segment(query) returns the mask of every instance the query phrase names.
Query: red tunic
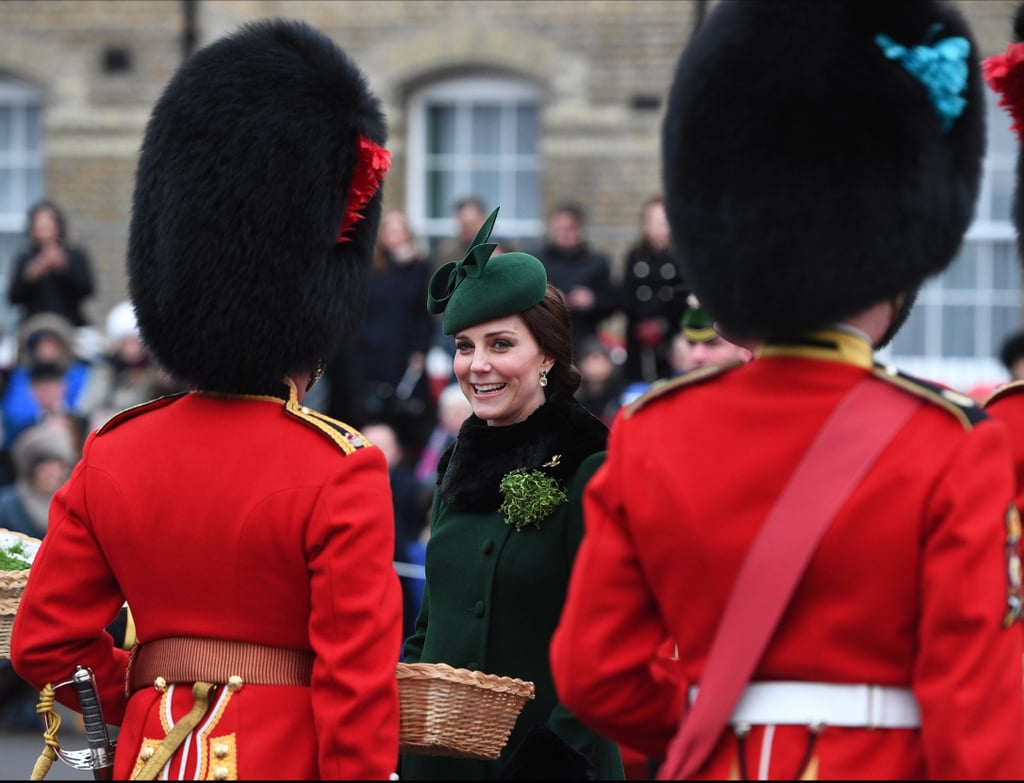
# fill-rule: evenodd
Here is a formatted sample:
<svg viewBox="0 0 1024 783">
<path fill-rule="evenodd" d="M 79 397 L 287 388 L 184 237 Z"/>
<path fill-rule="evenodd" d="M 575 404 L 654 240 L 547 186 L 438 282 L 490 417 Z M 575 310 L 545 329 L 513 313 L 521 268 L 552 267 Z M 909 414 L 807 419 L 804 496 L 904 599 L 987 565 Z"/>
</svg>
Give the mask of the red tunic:
<svg viewBox="0 0 1024 783">
<path fill-rule="evenodd" d="M 1020 627 L 1003 628 L 1010 596 L 1007 542 L 1014 490 L 1008 433 L 1001 423 L 980 416 L 968 398 L 951 402 L 947 393 L 894 376 L 890 381 L 929 401 L 905 425 L 839 511 L 815 553 L 752 679 L 882 685 L 911 689 L 921 710 L 921 729 L 824 728 L 804 772 L 817 778 L 1024 778 L 1024 699 Z M 864 374 L 873 372 L 869 346 L 851 335 L 829 332 L 816 336 L 828 346 L 772 348 L 745 366 L 670 383 L 619 413 L 611 432 L 607 459 L 588 485 L 585 496 L 585 535 L 576 559 L 568 599 L 550 648 L 556 689 L 564 705 L 597 732 L 661 759 L 677 727 L 689 686 L 698 683 L 714 631 L 743 558 L 755 534 L 804 451 L 839 400 Z M 751 776 L 797 776 L 810 734 L 806 726 L 755 727 L 745 742 L 745 766 Z M 727 728 L 698 777 L 724 779 L 739 772 L 738 742 Z M 662 653 L 665 639 L 678 643 L 677 662 Z"/>
<path fill-rule="evenodd" d="M 385 455 L 346 427 L 290 402 L 269 397 L 228 397 L 193 393 L 129 410 L 87 439 L 81 461 L 52 503 L 49 526 L 16 616 L 12 636 L 12 662 L 20 675 L 37 687 L 68 678 L 78 663 L 95 670 L 107 723 L 120 725 L 114 775 L 127 780 L 140 762 L 140 747 L 157 742 L 193 705 L 190 685 L 179 685 L 163 693 L 147 686 L 126 699 L 123 686 L 128 653 L 114 648 L 104 629 L 127 599 L 141 642 L 175 636 L 208 637 L 313 651 L 312 686 L 247 684 L 235 693 L 220 687 L 212 700 L 218 704 L 171 762 L 175 773 L 182 764 L 185 776 L 279 779 L 386 779 L 397 767 L 399 715 L 395 670 L 401 639 L 401 588 L 392 564 L 394 527 Z M 58 697 L 77 710 L 73 688 L 60 688 Z"/>
<path fill-rule="evenodd" d="M 1014 381 L 1001 386 L 994 390 L 983 405 L 990 415 L 1004 422 L 1010 432 L 1014 453 L 1017 482 L 1017 506 L 1024 509 L 1024 381 Z"/>
</svg>

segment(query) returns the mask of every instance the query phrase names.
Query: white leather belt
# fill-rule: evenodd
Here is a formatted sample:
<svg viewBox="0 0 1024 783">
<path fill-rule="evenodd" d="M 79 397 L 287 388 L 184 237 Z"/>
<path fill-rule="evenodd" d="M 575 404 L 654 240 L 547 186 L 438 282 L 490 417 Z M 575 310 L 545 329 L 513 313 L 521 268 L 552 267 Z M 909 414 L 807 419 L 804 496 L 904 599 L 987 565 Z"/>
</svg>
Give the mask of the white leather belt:
<svg viewBox="0 0 1024 783">
<path fill-rule="evenodd" d="M 794 681 L 752 683 L 746 687 L 730 719 L 731 724 L 745 723 L 753 725 L 820 724 L 831 726 L 877 728 L 918 728 L 920 724 L 920 709 L 910 689 L 864 684 L 838 684 Z M 692 686 L 689 693 L 690 704 L 696 699 L 698 687 Z"/>
</svg>

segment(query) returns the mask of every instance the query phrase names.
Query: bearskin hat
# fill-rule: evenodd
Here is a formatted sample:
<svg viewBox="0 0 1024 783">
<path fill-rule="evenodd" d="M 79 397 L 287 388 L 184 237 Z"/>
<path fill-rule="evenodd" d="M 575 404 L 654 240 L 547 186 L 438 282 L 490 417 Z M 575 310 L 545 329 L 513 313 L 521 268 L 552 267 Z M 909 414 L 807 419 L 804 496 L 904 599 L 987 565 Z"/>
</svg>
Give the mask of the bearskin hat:
<svg viewBox="0 0 1024 783">
<path fill-rule="evenodd" d="M 286 372 L 313 369 L 336 352 L 362 318 L 381 207 L 380 182 L 388 165 L 385 119 L 359 67 L 323 33 L 304 23 L 270 18 L 248 24 L 191 55 L 172 78 L 156 104 L 146 129 L 137 170 L 128 251 L 129 290 L 143 340 L 162 366 L 186 385 L 221 392 L 279 393 Z"/>
<path fill-rule="evenodd" d="M 930 0 L 904 0 L 887 3 L 859 0 L 720 0 L 679 57 L 662 131 L 666 211 L 687 282 L 726 333 L 752 337 L 783 336 L 826 325 L 903 294 L 912 297 L 925 279 L 950 265 L 973 218 L 985 145 L 985 101 L 975 42 L 965 21 L 952 4 Z"/>
<path fill-rule="evenodd" d="M 1020 143 L 1024 135 L 1024 2 L 1019 2 L 1015 10 L 1012 23 L 1012 39 L 1005 52 L 988 58 L 982 63 L 984 75 L 989 85 L 999 96 L 998 103 L 1009 115 L 1012 120 L 1011 127 Z M 1011 211 L 1011 217 L 1017 231 L 1018 259 L 1024 261 L 1024 195 L 1021 191 L 1024 180 L 1024 157 L 1018 148 L 1016 167 L 1016 178 Z"/>
</svg>

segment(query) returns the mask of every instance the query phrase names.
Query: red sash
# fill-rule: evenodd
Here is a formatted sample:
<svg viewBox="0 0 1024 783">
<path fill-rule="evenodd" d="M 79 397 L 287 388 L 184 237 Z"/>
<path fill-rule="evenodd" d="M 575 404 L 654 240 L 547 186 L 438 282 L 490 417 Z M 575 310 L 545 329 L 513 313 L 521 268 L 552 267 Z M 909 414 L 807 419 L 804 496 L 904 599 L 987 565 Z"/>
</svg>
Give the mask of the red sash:
<svg viewBox="0 0 1024 783">
<path fill-rule="evenodd" d="M 713 639 L 695 702 L 684 714 L 657 776 L 661 781 L 690 778 L 703 766 L 729 719 L 821 537 L 833 517 L 898 430 L 921 405 L 921 400 L 872 376 L 860 381 L 838 404 L 807 451 L 770 512 L 746 556 Z"/>
</svg>

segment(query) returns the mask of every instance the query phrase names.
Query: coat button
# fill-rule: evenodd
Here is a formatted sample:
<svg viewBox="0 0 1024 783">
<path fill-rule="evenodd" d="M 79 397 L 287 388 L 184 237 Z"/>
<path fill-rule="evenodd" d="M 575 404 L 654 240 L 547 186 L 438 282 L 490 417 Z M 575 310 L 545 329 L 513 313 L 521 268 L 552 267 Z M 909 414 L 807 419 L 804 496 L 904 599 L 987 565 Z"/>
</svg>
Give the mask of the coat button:
<svg viewBox="0 0 1024 783">
<path fill-rule="evenodd" d="M 483 600 L 478 600 L 474 606 L 473 610 L 476 617 L 480 618 L 484 616 L 485 612 L 485 604 Z"/>
<path fill-rule="evenodd" d="M 229 746 L 225 743 L 218 743 L 214 748 L 214 755 L 218 758 L 224 758 L 228 755 L 229 751 Z"/>
<path fill-rule="evenodd" d="M 139 756 L 144 761 L 148 760 L 155 754 L 155 748 L 151 746 L 146 746 L 141 749 Z"/>
<path fill-rule="evenodd" d="M 482 554 L 487 555 L 493 551 L 494 547 L 494 542 L 489 539 L 483 541 L 479 549 Z"/>
<path fill-rule="evenodd" d="M 231 675 L 228 679 L 227 686 L 229 691 L 235 692 L 240 690 L 244 684 L 244 679 L 238 675 Z"/>
<path fill-rule="evenodd" d="M 226 780 L 228 777 L 228 769 L 223 766 L 218 766 L 213 769 L 213 775 L 214 779 L 219 780 Z"/>
</svg>

